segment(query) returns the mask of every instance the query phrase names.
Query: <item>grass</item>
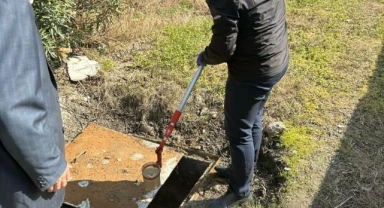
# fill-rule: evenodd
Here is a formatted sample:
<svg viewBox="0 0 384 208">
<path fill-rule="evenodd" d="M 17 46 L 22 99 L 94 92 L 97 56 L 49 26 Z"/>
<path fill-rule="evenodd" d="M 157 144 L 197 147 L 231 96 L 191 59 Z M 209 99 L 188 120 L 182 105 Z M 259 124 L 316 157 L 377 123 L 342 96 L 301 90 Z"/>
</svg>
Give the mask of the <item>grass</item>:
<svg viewBox="0 0 384 208">
<path fill-rule="evenodd" d="M 339 147 L 343 150 L 352 149 L 345 144 L 343 135 L 336 126 L 343 124 L 348 125 L 348 114 L 352 112 L 358 101 L 367 91 L 368 78 L 376 68 L 375 62 L 380 51 L 383 33 L 382 26 L 384 7 L 373 1 L 339 1 L 288 1 L 288 19 L 290 24 L 291 60 L 291 71 L 281 85 L 277 87 L 270 103 L 284 102 L 293 109 L 289 114 L 279 111 L 279 115 L 283 117 L 293 125 L 293 129 L 311 128 L 316 130 L 311 132 L 289 131 L 282 137 L 283 143 L 286 138 L 297 138 L 290 143 L 285 159 L 293 168 L 293 174 L 289 175 L 288 193 L 284 198 L 283 207 L 308 206 L 317 191 L 327 193 L 334 193 L 335 186 L 324 186 L 325 181 L 317 175 L 323 175 L 333 167 L 328 161 Z M 343 196 L 337 199 L 331 195 L 325 194 L 324 198 L 333 198 L 332 204 L 325 204 L 315 200 L 314 207 L 323 207 L 336 206 Z M 294 89 L 294 96 L 290 95 L 286 96 L 287 90 L 279 87 Z M 287 101 L 281 101 L 280 96 L 284 96 Z M 314 147 L 309 154 L 307 147 Z M 371 98 L 376 100 L 378 96 L 376 95 Z M 292 150 L 298 154 L 291 155 Z M 367 162 L 362 159 L 361 163 Z"/>
<path fill-rule="evenodd" d="M 195 60 L 197 56 L 205 47 L 209 42 L 211 33 L 210 29 L 211 25 L 211 20 L 205 17 L 197 17 L 184 24 L 175 24 L 163 27 L 154 37 L 154 47 L 152 50 L 138 54 L 135 58 L 135 62 L 137 67 L 143 70 L 148 70 L 154 76 L 164 80 L 171 80 L 185 88 L 187 87 L 193 75 L 197 68 Z M 223 85 L 226 75 L 226 70 L 223 65 L 212 67 L 207 67 L 204 71 L 196 87 L 197 90 L 202 89 L 207 90 L 221 97 L 224 93 L 224 89 Z"/>
<path fill-rule="evenodd" d="M 282 173 L 288 178 L 297 175 L 299 171 L 300 165 L 300 160 L 307 158 L 313 151 L 316 147 L 315 142 L 311 140 L 314 139 L 310 136 L 314 134 L 312 130 L 306 127 L 295 127 L 295 125 L 288 125 L 293 126 L 287 129 L 281 138 L 281 142 L 284 147 L 289 150 L 284 156 L 283 159 L 291 169 L 289 171 Z"/>
<path fill-rule="evenodd" d="M 384 38 L 384 2 L 376 0 L 288 0 L 287 7 L 291 59 L 288 73 L 274 89 L 265 111 L 265 123 L 280 119 L 287 124 L 288 129 L 281 138 L 281 142 L 285 149 L 283 159 L 292 169 L 281 173 L 288 178 L 286 193 L 280 195 L 281 204 L 275 206 L 288 207 L 334 207 L 350 197 L 344 193 L 363 188 L 371 191 L 355 191 L 356 195 L 347 202 L 349 207 L 375 206 L 380 204 L 380 194 L 384 193 L 381 188 L 362 185 L 366 184 L 373 185 L 375 180 L 381 184 L 383 169 L 378 162 L 384 160 L 381 142 L 376 138 L 380 136 L 381 117 L 384 113 L 383 78 L 382 73 L 372 78 L 370 77 L 384 68 L 383 58 L 378 59 Z M 134 68 L 130 68 L 126 83 L 109 83 L 134 97 L 140 103 L 135 106 L 150 106 L 155 104 L 161 106 L 176 106 L 176 103 L 165 103 L 173 97 L 179 97 L 189 82 L 196 68 L 195 63 L 196 55 L 209 43 L 211 20 L 203 1 L 185 0 L 181 1 L 171 0 L 161 1 L 152 0 L 145 3 L 138 1 L 128 1 L 126 12 L 105 34 L 99 34 L 95 39 L 105 41 L 112 53 L 121 52 L 125 54 L 135 53 L 132 57 L 120 58 L 134 63 Z M 196 94 L 204 93 L 213 97 L 209 102 L 218 109 L 222 109 L 226 71 L 225 65 L 207 67 L 198 83 Z M 135 42 L 145 43 L 151 46 L 144 49 L 126 50 Z M 117 63 L 111 64 L 110 59 L 105 57 L 104 68 L 111 71 Z M 373 128 L 357 128 L 359 119 L 366 125 Z M 369 165 L 369 158 L 374 158 L 376 168 Z M 193 112 L 184 117 L 194 121 Z M 172 87 L 174 95 L 167 95 L 167 90 Z M 367 139 L 365 144 L 359 142 L 363 137 Z M 347 184 L 361 184 L 355 187 Z M 367 137 L 361 131 L 368 132 Z"/>
<path fill-rule="evenodd" d="M 106 72 L 111 71 L 115 66 L 115 62 L 111 56 L 109 55 L 104 55 L 100 54 L 97 50 L 93 49 L 91 49 L 87 51 L 87 56 L 92 60 L 96 60 L 99 62 L 101 70 L 105 71 Z"/>
<path fill-rule="evenodd" d="M 203 18 L 195 18 L 190 20 L 187 24 L 179 24 L 166 26 L 154 36 L 154 46 L 153 50 L 140 54 L 135 57 L 136 66 L 145 70 L 149 70 L 155 76 L 160 76 L 165 79 L 178 80 L 182 80 L 190 77 L 192 69 L 196 68 L 193 58 L 197 56 L 206 43 L 200 41 L 209 39 L 210 31 L 210 22 Z"/>
</svg>

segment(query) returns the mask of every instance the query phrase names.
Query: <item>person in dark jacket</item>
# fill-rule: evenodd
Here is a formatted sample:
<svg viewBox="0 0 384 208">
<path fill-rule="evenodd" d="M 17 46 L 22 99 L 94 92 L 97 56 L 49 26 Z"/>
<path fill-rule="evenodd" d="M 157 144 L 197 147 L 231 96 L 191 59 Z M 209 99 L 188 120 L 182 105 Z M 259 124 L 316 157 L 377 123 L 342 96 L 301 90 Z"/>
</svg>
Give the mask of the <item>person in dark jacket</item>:
<svg viewBox="0 0 384 208">
<path fill-rule="evenodd" d="M 211 42 L 197 58 L 197 65 L 212 65 L 227 63 L 228 69 L 228 77 L 226 85 L 224 109 L 225 117 L 225 128 L 226 136 L 230 143 L 231 163 L 230 167 L 215 167 L 216 171 L 221 175 L 229 178 L 229 187 L 227 193 L 208 204 L 211 208 L 231 207 L 242 203 L 248 200 L 251 192 L 250 187 L 256 162 L 262 139 L 262 113 L 266 102 L 274 85 L 279 82 L 287 71 L 289 59 L 287 26 L 285 14 L 286 9 L 284 0 L 206 0 L 213 18 L 212 35 Z"/>
<path fill-rule="evenodd" d="M 60 208 L 64 200 L 65 188 L 70 176 L 70 166 L 66 161 L 64 149 L 64 142 L 63 127 L 56 83 L 52 73 L 47 64 L 43 47 L 32 8 L 28 0 L 0 0 L 0 208 Z"/>
</svg>

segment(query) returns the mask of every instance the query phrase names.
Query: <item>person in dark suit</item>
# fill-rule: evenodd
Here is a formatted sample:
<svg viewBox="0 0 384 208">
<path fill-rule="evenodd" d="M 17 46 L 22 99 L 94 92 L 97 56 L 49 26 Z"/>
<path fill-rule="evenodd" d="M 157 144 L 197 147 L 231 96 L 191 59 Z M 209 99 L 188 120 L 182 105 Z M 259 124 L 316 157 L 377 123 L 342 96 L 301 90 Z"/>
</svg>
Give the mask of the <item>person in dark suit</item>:
<svg viewBox="0 0 384 208">
<path fill-rule="evenodd" d="M 213 65 L 227 62 L 228 68 L 228 78 L 226 84 L 224 107 L 226 136 L 230 143 L 231 161 L 231 167 L 215 167 L 217 173 L 229 179 L 229 188 L 227 193 L 210 203 L 209 207 L 214 208 L 231 207 L 243 203 L 249 199 L 251 193 L 250 186 L 262 139 L 262 117 L 264 106 L 274 85 L 278 83 L 287 71 L 289 59 L 288 44 L 288 37 L 285 13 L 286 9 L 284 0 L 206 0 L 213 18 L 212 37 L 211 42 L 197 58 L 197 65 L 208 64 Z"/>
<path fill-rule="evenodd" d="M 56 83 L 53 74 L 48 66 L 40 36 L 35 22 L 35 18 L 29 0 L 0 0 L 0 208 L 59 208 L 63 204 L 65 187 L 69 179 L 70 167 L 65 160 L 63 127 Z"/>
</svg>

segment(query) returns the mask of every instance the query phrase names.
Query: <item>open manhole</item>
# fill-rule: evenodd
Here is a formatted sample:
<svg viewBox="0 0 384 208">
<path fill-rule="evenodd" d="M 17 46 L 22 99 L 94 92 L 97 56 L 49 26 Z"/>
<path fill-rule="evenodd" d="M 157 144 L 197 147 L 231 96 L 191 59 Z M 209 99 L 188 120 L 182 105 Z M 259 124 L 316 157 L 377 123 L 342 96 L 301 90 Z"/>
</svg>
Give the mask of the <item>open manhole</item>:
<svg viewBox="0 0 384 208">
<path fill-rule="evenodd" d="M 171 147 L 167 147 L 163 154 L 163 164 L 160 175 L 160 188 L 150 191 L 144 182 L 143 175 L 143 165 L 152 162 L 156 161 L 155 149 L 159 145 L 150 141 L 127 135 L 92 124 L 85 129 L 74 141 L 66 146 L 66 155 L 68 162 L 72 164 L 71 179 L 66 188 L 66 195 L 64 207 L 83 207 L 79 205 L 88 200 L 91 208 L 147 208 L 145 207 L 168 208 L 179 207 L 196 193 L 196 185 L 200 183 L 206 174 L 218 160 L 218 158 L 209 154 L 209 160 L 207 155 L 193 154 L 189 156 L 185 156 Z"/>
<path fill-rule="evenodd" d="M 157 193 L 155 197 L 151 202 L 147 208 L 175 208 L 179 207 L 184 201 L 196 184 L 206 171 L 210 164 L 210 163 L 187 157 L 182 157 L 178 164 L 172 172 L 166 181 Z"/>
</svg>

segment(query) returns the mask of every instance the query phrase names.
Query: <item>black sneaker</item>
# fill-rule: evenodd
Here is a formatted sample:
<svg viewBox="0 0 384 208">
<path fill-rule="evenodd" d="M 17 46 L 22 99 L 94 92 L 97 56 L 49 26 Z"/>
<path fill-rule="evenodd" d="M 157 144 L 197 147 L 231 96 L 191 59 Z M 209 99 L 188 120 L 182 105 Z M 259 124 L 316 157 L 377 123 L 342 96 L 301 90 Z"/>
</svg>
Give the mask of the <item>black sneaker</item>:
<svg viewBox="0 0 384 208">
<path fill-rule="evenodd" d="M 238 196 L 233 193 L 229 191 L 227 191 L 224 195 L 214 200 L 210 203 L 209 202 L 208 208 L 231 208 L 244 203 L 250 200 L 250 195 L 246 196 Z"/>
<path fill-rule="evenodd" d="M 231 166 L 225 167 L 227 166 L 217 166 L 214 168 L 217 173 L 221 176 L 225 178 L 229 178 L 230 176 L 230 171 Z"/>
</svg>

